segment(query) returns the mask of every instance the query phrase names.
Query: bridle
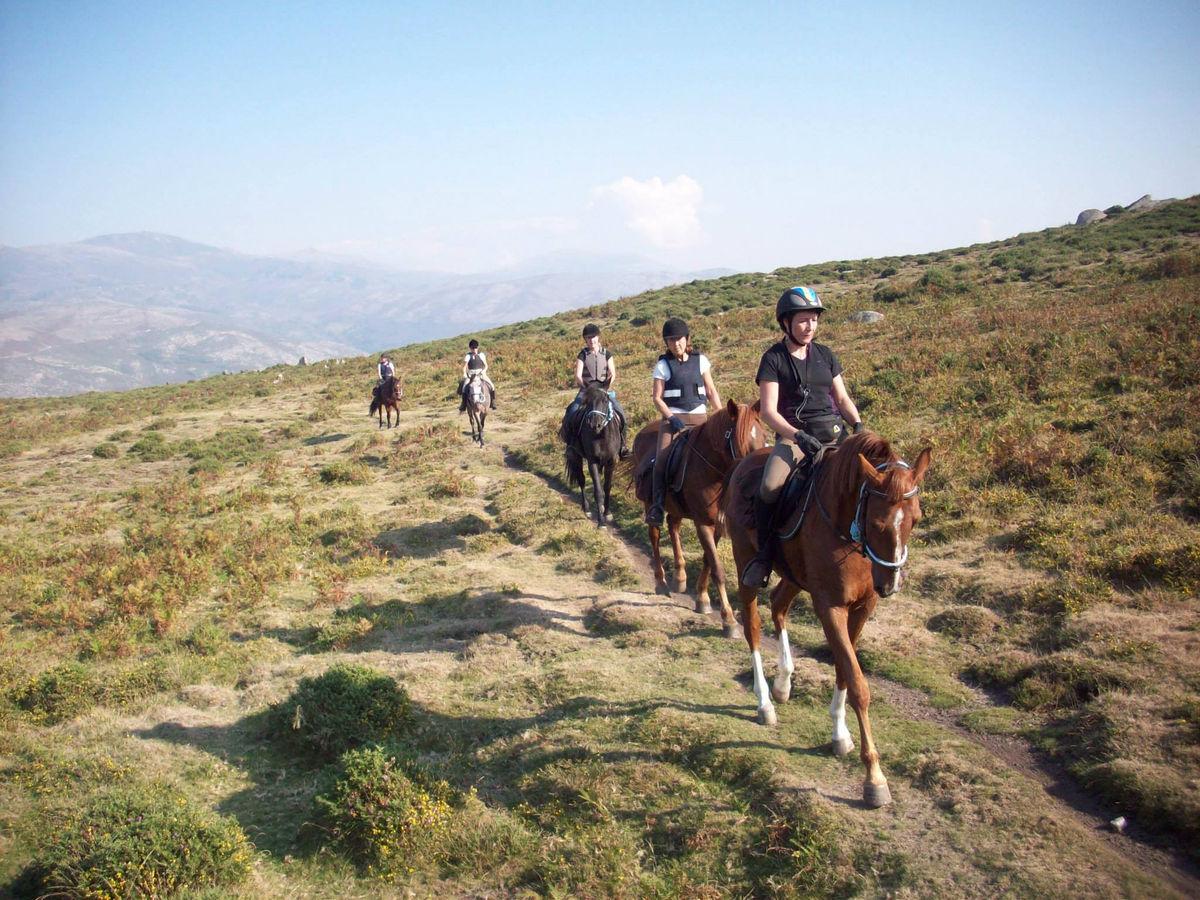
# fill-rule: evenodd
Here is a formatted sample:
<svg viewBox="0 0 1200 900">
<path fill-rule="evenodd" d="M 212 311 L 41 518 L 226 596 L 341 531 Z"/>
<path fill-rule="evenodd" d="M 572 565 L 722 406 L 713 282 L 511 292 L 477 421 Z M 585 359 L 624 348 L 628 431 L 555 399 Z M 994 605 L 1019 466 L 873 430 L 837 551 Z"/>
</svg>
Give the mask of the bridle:
<svg viewBox="0 0 1200 900">
<path fill-rule="evenodd" d="M 854 515 L 847 536 L 840 533 L 820 499 L 819 494 L 816 495 L 817 506 L 825 520 L 834 531 L 837 536 L 846 542 L 859 545 L 860 552 L 874 563 L 888 569 L 899 569 L 906 564 L 908 557 L 908 546 L 904 545 L 902 558 L 895 562 L 883 559 L 871 549 L 866 540 L 865 529 L 863 521 L 869 495 L 886 499 L 886 494 L 869 486 L 865 479 L 860 487 Z M 883 472 L 893 467 L 911 470 L 911 466 L 903 460 L 896 460 L 875 465 L 876 471 Z M 915 485 L 900 498 L 906 500 L 916 496 L 920 490 L 919 485 Z"/>
</svg>

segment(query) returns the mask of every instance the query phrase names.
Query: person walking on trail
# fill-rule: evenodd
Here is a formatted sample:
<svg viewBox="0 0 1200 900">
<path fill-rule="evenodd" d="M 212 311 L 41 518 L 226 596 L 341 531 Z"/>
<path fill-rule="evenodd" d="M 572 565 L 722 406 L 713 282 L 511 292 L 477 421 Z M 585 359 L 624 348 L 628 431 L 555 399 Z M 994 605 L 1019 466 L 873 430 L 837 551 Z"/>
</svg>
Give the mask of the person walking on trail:
<svg viewBox="0 0 1200 900">
<path fill-rule="evenodd" d="M 582 405 L 587 388 L 595 386 L 606 390 L 620 424 L 620 443 L 619 459 L 626 459 L 629 455 L 627 440 L 627 416 L 617 398 L 615 387 L 617 373 L 616 364 L 611 352 L 600 344 L 600 328 L 593 323 L 588 323 L 582 330 L 584 346 L 576 357 L 574 379 L 579 391 L 567 409 L 563 419 L 562 437 L 565 441 L 569 439 L 568 430 L 575 414 Z"/>
<path fill-rule="evenodd" d="M 719 409 L 721 401 L 711 375 L 711 364 L 705 355 L 696 351 L 690 342 L 690 332 L 686 322 L 678 318 L 670 318 L 663 324 L 662 335 L 667 352 L 659 356 L 652 373 L 652 399 L 661 416 L 652 478 L 653 500 L 646 514 L 646 523 L 661 526 L 664 514 L 666 467 L 669 446 L 674 437 L 688 427 L 700 424 L 706 420 L 708 404 Z"/>
<path fill-rule="evenodd" d="M 824 444 L 836 444 L 845 438 L 847 429 L 857 434 L 863 427 L 861 416 L 844 383 L 840 361 L 829 347 L 814 340 L 824 306 L 812 287 L 793 287 L 783 292 L 776 305 L 776 320 L 784 335 L 762 355 L 756 377 L 759 390 L 761 420 L 776 431 L 776 443 L 765 465 L 755 506 L 757 553 L 743 572 L 742 583 L 748 587 L 764 587 L 772 571 L 775 541 L 772 534 L 778 496 L 790 473 L 799 465 L 807 465 Z"/>
<path fill-rule="evenodd" d="M 460 412 L 466 409 L 467 400 L 465 390 L 468 381 L 473 373 L 478 373 L 480 378 L 491 388 L 491 398 L 490 409 L 496 409 L 496 387 L 487 374 L 488 366 L 487 358 L 476 339 L 470 339 L 468 346 L 468 352 L 463 361 L 460 386 L 460 393 L 462 397 L 460 405 Z"/>
</svg>

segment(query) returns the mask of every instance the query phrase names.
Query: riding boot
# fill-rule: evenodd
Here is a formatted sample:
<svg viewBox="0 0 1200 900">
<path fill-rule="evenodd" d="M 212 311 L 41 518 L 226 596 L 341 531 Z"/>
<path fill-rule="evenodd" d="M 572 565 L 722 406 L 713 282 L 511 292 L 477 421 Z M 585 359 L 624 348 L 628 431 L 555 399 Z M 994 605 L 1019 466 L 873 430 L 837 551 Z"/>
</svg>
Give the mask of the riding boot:
<svg viewBox="0 0 1200 900">
<path fill-rule="evenodd" d="M 627 445 L 627 433 L 625 420 L 622 416 L 620 419 L 620 442 L 619 459 L 623 460 L 629 457 L 630 451 Z"/>
<path fill-rule="evenodd" d="M 765 587 L 773 570 L 773 559 L 776 540 L 773 529 L 777 501 L 768 504 L 756 497 L 755 506 L 757 553 L 747 566 L 740 581 L 744 586 L 756 588 Z"/>
<path fill-rule="evenodd" d="M 496 403 L 496 392 L 494 388 L 491 393 L 490 405 L 490 409 L 494 410 L 497 408 Z"/>
<path fill-rule="evenodd" d="M 648 525 L 661 526 L 664 518 L 665 490 L 666 473 L 665 466 L 655 465 L 652 475 L 652 504 L 646 513 L 645 520 Z M 666 454 L 669 450 L 665 449 L 659 452 Z"/>
</svg>

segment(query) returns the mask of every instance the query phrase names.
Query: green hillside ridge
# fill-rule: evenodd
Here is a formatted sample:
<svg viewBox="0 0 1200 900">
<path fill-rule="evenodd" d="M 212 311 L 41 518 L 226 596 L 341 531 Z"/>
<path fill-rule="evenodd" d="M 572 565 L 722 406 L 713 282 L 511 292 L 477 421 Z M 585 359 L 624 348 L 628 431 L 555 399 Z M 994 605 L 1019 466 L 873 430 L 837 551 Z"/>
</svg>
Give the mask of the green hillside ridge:
<svg viewBox="0 0 1200 900">
<path fill-rule="evenodd" d="M 967 732 L 1022 735 L 1065 764 L 1081 786 L 1168 844 L 1200 847 L 1200 613 L 1200 423 L 1200 197 L 1149 210 L 938 253 L 822 264 L 695 282 L 480 333 L 500 395 L 491 448 L 469 448 L 453 391 L 464 340 L 443 340 L 394 351 L 406 391 L 400 430 L 379 432 L 366 414 L 374 362 L 366 357 L 112 394 L 0 402 L 0 592 L 0 885 L 24 872 L 24 884 L 69 851 L 47 835 L 113 786 L 155 797 L 162 785 L 238 824 L 258 850 L 247 879 L 220 889 L 241 895 L 376 896 L 386 883 L 426 893 L 656 896 L 1064 893 L 1159 896 L 1180 885 L 1157 880 L 1056 807 L 1035 783 L 968 739 Z M 561 495 L 561 447 L 555 436 L 583 323 L 596 320 L 619 364 L 619 392 L 636 425 L 651 419 L 648 376 L 665 316 L 686 316 L 726 398 L 751 400 L 757 359 L 774 338 L 773 301 L 786 285 L 813 284 L 828 307 L 819 338 L 836 348 L 865 421 L 909 454 L 934 446 L 908 584 L 868 625 L 861 657 L 881 698 L 876 729 L 897 806 L 871 813 L 837 799 L 857 796 L 857 762 L 827 756 L 830 681 L 819 625 L 804 609 L 793 613 L 799 670 L 777 731 L 756 727 L 744 674 L 749 654 L 684 602 L 654 597 L 636 552 L 646 541 L 633 498 L 615 489 L 617 536 L 597 531 Z M 369 666 L 401 684 L 412 712 L 382 732 L 394 757 L 344 758 L 342 768 L 300 756 L 277 713 L 300 681 L 344 662 Z M 314 798 L 347 798 L 366 776 L 400 786 L 396 801 L 441 837 L 430 846 L 400 837 L 381 854 Z M 955 732 L 888 703 L 889 682 L 914 687 L 958 723 Z M 850 321 L 865 308 L 885 313 L 875 326 Z"/>
</svg>

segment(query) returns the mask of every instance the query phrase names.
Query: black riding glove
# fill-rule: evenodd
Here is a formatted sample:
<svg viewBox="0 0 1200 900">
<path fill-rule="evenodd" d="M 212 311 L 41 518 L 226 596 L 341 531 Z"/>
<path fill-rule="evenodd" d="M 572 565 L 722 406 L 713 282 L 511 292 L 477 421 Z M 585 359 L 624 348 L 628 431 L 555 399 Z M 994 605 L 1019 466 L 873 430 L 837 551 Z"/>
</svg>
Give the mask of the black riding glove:
<svg viewBox="0 0 1200 900">
<path fill-rule="evenodd" d="M 853 434 L 858 434 L 863 431 L 865 426 L 861 420 L 851 424 L 851 429 Z"/>
<path fill-rule="evenodd" d="M 677 415 L 671 415 L 668 420 L 672 432 L 677 433 L 683 430 L 686 426 L 682 419 Z"/>
<path fill-rule="evenodd" d="M 822 446 L 821 442 L 809 433 L 802 431 L 797 431 L 794 436 L 794 440 L 798 447 L 802 450 L 806 457 L 812 457 L 821 450 Z"/>
</svg>

